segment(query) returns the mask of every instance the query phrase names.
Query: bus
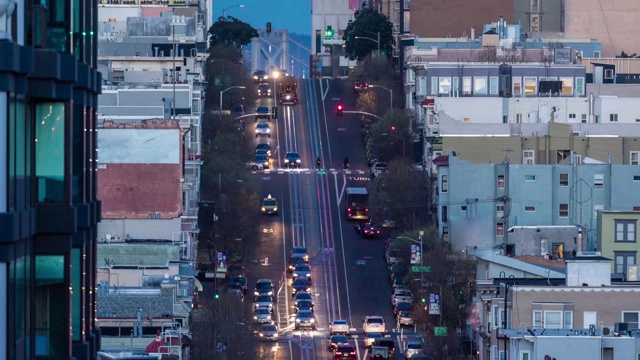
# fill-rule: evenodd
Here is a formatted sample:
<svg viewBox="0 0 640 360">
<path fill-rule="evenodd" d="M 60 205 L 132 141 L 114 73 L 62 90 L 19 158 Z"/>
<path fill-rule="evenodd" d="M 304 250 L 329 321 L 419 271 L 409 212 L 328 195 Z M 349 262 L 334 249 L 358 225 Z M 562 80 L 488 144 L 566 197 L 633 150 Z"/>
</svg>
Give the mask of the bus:
<svg viewBox="0 0 640 360">
<path fill-rule="evenodd" d="M 366 188 L 356 187 L 346 187 L 345 202 L 345 215 L 347 220 L 369 220 L 369 214 L 368 201 L 369 195 Z"/>
</svg>

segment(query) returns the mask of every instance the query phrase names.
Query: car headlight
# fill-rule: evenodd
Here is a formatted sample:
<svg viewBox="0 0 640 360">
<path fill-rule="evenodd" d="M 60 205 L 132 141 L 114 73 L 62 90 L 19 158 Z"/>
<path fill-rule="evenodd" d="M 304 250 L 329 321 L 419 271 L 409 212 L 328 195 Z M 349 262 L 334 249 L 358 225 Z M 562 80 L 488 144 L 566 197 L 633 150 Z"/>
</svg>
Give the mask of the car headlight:
<svg viewBox="0 0 640 360">
<path fill-rule="evenodd" d="M 258 296 L 259 294 L 258 290 L 257 292 L 256 290 L 254 293 L 255 296 Z"/>
<path fill-rule="evenodd" d="M 305 261 L 308 261 L 309 260 L 309 256 L 307 255 L 303 257 L 304 262 Z"/>
<path fill-rule="evenodd" d="M 291 96 L 289 95 L 287 95 L 286 98 L 288 100 L 290 100 Z"/>
<path fill-rule="evenodd" d="M 253 78 L 257 80 L 258 78 L 259 77 L 254 75 Z"/>
<path fill-rule="evenodd" d="M 266 132 L 269 133 L 270 133 L 270 129 L 267 129 Z"/>
<path fill-rule="evenodd" d="M 314 323 L 315 321 L 315 319 L 310 319 L 310 321 L 309 319 L 310 323 Z"/>
<path fill-rule="evenodd" d="M 310 292 L 311 290 L 311 288 L 307 288 L 307 290 L 305 291 Z"/>
<path fill-rule="evenodd" d="M 266 211 L 266 208 L 262 207 L 261 209 L 262 211 Z"/>
<path fill-rule="evenodd" d="M 293 273 L 293 277 L 297 277 L 299 275 L 297 273 Z"/>
<path fill-rule="evenodd" d="M 296 163 L 300 163 L 300 159 L 298 159 L 297 158 Z"/>
<path fill-rule="evenodd" d="M 291 265 L 287 266 L 290 268 L 288 269 L 294 269 L 295 267 Z"/>
<path fill-rule="evenodd" d="M 273 208 L 273 211 L 277 211 L 278 209 L 277 205 L 276 207 Z"/>
<path fill-rule="evenodd" d="M 265 76 L 262 78 L 267 79 L 270 77 L 268 75 L 263 75 Z"/>
<path fill-rule="evenodd" d="M 305 275 L 308 277 L 309 277 L 312 275 L 309 273 Z"/>
<path fill-rule="evenodd" d="M 260 333 L 260 335 L 259 333 L 260 337 L 264 337 L 264 334 Z"/>
<path fill-rule="evenodd" d="M 255 319 L 258 319 L 258 317 L 256 316 L 252 317 Z"/>
<path fill-rule="evenodd" d="M 285 159 L 285 163 L 289 163 L 289 159 Z"/>
<path fill-rule="evenodd" d="M 269 296 L 272 296 L 273 294 L 272 290 L 271 292 L 270 290 L 268 293 Z"/>
</svg>

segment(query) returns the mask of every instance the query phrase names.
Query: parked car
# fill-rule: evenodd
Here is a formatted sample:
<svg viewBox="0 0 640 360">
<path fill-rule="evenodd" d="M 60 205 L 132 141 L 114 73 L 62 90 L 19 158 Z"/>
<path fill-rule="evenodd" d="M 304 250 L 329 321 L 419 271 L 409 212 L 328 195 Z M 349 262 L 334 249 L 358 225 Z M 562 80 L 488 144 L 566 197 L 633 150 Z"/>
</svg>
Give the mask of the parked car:
<svg viewBox="0 0 640 360">
<path fill-rule="evenodd" d="M 371 167 L 370 173 L 373 177 L 377 176 L 382 173 L 386 172 L 387 168 L 387 163 L 385 162 L 375 162 Z"/>
<path fill-rule="evenodd" d="M 379 332 L 384 334 L 386 332 L 384 319 L 380 316 L 375 315 L 365 316 L 365 318 L 363 321 L 363 331 L 365 334 L 369 332 Z"/>
<path fill-rule="evenodd" d="M 413 326 L 415 323 L 412 315 L 410 311 L 402 311 L 398 313 L 397 318 L 398 322 L 400 325 L 409 326 Z"/>
<path fill-rule="evenodd" d="M 345 320 L 333 320 L 329 325 L 329 330 L 330 334 L 344 334 L 349 335 L 350 329 L 350 324 Z"/>
<path fill-rule="evenodd" d="M 391 304 L 395 306 L 397 303 L 402 302 L 406 302 L 411 303 L 413 299 L 412 298 L 412 294 L 410 290 L 403 288 L 396 288 L 393 293 L 391 297 Z"/>
<path fill-rule="evenodd" d="M 404 356 L 406 360 L 412 359 L 414 355 L 419 354 L 423 352 L 423 345 L 421 342 L 417 341 L 410 341 L 405 344 L 404 352 Z"/>
</svg>

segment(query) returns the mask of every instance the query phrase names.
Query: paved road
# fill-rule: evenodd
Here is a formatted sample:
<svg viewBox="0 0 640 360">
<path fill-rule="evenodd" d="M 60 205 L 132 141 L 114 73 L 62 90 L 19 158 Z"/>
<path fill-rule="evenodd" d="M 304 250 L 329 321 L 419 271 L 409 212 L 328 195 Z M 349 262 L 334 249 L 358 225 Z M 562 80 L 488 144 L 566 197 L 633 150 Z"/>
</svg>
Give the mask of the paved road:
<svg viewBox="0 0 640 360">
<path fill-rule="evenodd" d="M 300 105 L 292 106 L 279 106 L 277 120 L 272 120 L 272 134 L 270 138 L 263 137 L 256 139 L 256 143 L 268 141 L 274 150 L 272 169 L 265 171 L 258 171 L 254 173 L 259 182 L 262 197 L 270 194 L 278 199 L 281 211 L 277 216 L 261 218 L 260 245 L 246 267 L 250 288 L 260 278 L 269 278 L 278 286 L 275 320 L 282 333 L 275 359 L 333 359 L 327 350 L 328 324 L 335 319 L 347 319 L 352 325 L 358 359 L 366 359 L 366 352 L 362 340 L 362 321 L 366 315 L 380 315 L 384 317 L 389 335 L 398 342 L 401 334 L 393 330 L 396 326 L 390 303 L 391 294 L 384 260 L 384 240 L 361 239 L 354 231 L 354 223 L 345 221 L 343 195 L 345 186 L 366 186 L 369 182 L 369 171 L 364 160 L 364 150 L 360 137 L 360 129 L 357 116 L 345 113 L 341 118 L 336 115 L 336 104 L 343 103 L 347 111 L 355 108 L 355 98 L 350 89 L 345 91 L 346 82 L 337 80 L 301 79 Z M 316 331 L 298 331 L 293 329 L 291 286 L 285 268 L 290 249 L 298 245 L 306 246 L 310 253 L 316 321 Z M 301 169 L 283 169 L 283 157 L 287 151 L 297 151 L 302 156 Z M 323 161 L 324 169 L 315 169 L 315 160 L 319 155 Z M 274 99 L 262 99 L 257 105 L 272 106 Z M 345 155 L 350 158 L 350 169 L 342 169 Z M 403 333 L 411 335 L 414 329 L 404 329 Z M 252 136 L 252 127 L 249 121 L 247 131 Z M 397 351 L 397 357 L 401 359 L 402 351 Z"/>
</svg>

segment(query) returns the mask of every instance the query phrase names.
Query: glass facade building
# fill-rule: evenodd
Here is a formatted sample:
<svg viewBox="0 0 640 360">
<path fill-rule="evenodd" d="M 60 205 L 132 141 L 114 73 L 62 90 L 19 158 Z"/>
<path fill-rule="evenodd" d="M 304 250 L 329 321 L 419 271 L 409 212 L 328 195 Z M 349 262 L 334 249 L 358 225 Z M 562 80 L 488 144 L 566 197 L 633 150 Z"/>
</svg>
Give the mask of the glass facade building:
<svg viewBox="0 0 640 360">
<path fill-rule="evenodd" d="M 100 203 L 97 199 L 96 162 L 96 137 L 97 99 L 102 80 L 97 68 L 97 2 L 81 0 L 0 0 L 0 264 L 0 360 L 11 360 L 45 358 L 54 359 L 95 359 L 100 343 L 100 331 L 95 324 L 96 227 L 100 219 Z"/>
</svg>

